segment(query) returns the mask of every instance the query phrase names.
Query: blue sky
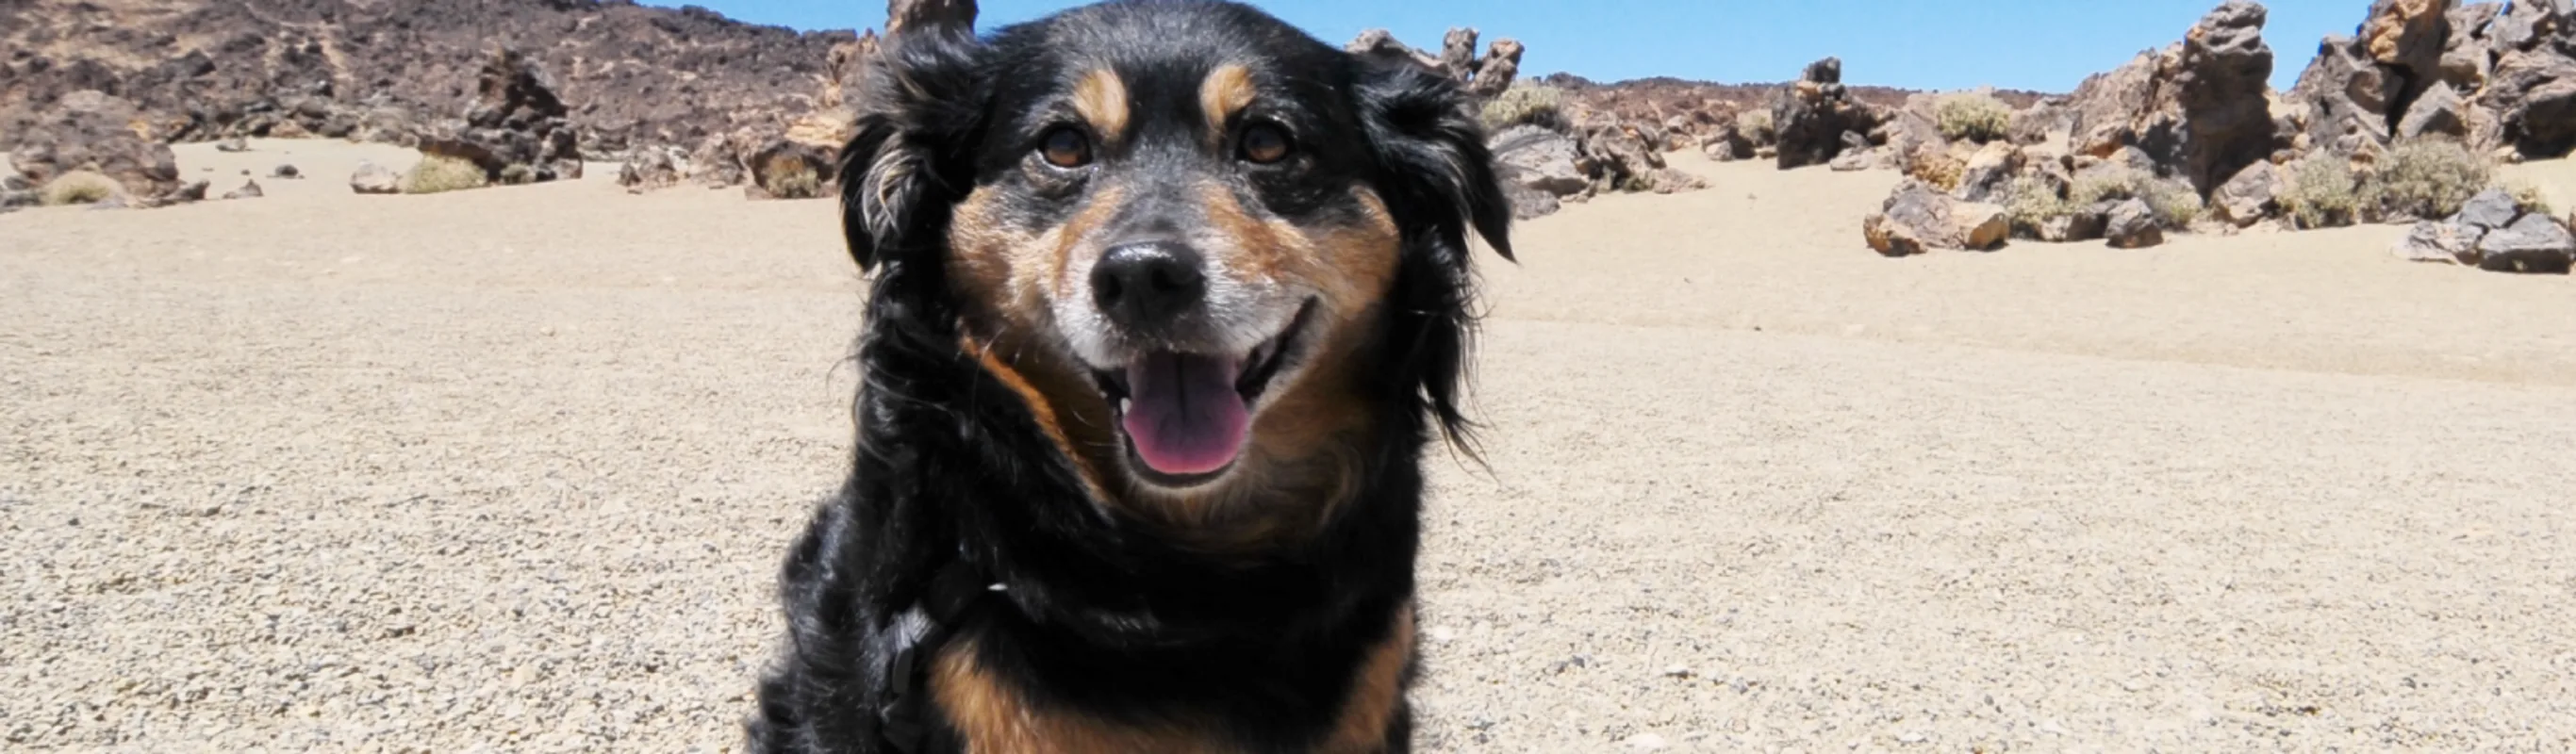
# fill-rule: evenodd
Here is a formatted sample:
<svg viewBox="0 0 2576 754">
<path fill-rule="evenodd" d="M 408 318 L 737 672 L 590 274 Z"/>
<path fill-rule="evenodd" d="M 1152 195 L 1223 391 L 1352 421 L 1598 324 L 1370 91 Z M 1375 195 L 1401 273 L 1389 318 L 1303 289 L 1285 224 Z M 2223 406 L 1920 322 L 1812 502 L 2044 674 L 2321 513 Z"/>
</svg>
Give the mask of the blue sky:
<svg viewBox="0 0 2576 754">
<path fill-rule="evenodd" d="M 1435 47 L 1450 25 L 1476 26 L 1489 38 L 1511 35 L 1528 45 L 1524 73 L 1568 72 L 1603 81 L 1659 75 L 1727 82 L 1767 82 L 1791 79 L 1805 62 L 1831 54 L 1844 58 L 1847 81 L 1924 89 L 1955 89 L 1987 85 L 2058 92 L 2069 91 L 2088 74 L 2117 66 L 2140 51 L 2173 42 L 2217 0 L 1660 0 L 1276 0 L 1255 3 L 1337 45 L 1368 27 L 1385 27 L 1415 46 Z M 2264 35 L 2276 52 L 2275 87 L 2288 88 L 2326 34 L 2352 34 L 2368 8 L 2367 0 L 2276 0 Z M 805 29 L 874 27 L 883 21 L 883 0 L 695 0 L 699 4 L 743 20 Z M 986 0 L 979 27 L 1026 20 L 1081 3 L 1037 0 Z"/>
</svg>

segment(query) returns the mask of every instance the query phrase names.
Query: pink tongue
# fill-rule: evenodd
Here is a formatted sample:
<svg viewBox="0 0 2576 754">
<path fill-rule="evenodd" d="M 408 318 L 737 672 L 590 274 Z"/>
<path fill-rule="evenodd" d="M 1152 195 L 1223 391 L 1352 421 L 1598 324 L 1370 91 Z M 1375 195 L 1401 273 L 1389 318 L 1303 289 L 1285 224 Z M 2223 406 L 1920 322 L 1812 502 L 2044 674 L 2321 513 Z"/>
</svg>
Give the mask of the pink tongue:
<svg viewBox="0 0 2576 754">
<path fill-rule="evenodd" d="M 1205 474 L 1223 469 L 1238 456 L 1247 437 L 1248 411 L 1235 385 L 1242 367 L 1239 361 L 1207 356 L 1155 352 L 1129 366 L 1130 405 L 1122 423 L 1143 461 L 1158 472 L 1175 475 Z"/>
</svg>

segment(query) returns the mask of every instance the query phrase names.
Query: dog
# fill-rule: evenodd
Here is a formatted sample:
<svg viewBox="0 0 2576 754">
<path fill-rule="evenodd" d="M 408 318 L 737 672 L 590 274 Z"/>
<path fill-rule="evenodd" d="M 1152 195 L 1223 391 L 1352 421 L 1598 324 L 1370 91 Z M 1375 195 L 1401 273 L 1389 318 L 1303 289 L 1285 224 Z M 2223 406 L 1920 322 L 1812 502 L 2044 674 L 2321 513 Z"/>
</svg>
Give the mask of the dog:
<svg viewBox="0 0 2576 754">
<path fill-rule="evenodd" d="M 1437 438 L 1474 457 L 1460 398 L 1475 329 L 1471 233 L 1508 261 L 1510 210 L 1468 100 L 1451 80 L 1419 65 L 1348 54 L 1248 6 L 1203 0 L 1129 0 L 1083 7 L 981 36 L 959 29 L 907 29 L 886 47 L 838 175 L 847 248 L 868 277 L 852 470 L 786 557 L 780 587 L 789 633 L 746 728 L 752 752 L 1408 752 L 1413 727 L 1406 695 L 1416 672 L 1415 579 L 1425 449 Z"/>
</svg>

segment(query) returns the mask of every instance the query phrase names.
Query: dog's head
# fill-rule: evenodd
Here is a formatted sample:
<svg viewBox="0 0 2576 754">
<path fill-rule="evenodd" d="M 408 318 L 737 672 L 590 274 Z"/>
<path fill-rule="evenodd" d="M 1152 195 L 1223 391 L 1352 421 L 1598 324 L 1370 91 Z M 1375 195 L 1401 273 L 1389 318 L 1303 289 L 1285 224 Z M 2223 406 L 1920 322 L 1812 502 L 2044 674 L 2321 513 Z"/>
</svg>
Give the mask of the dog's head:
<svg viewBox="0 0 2576 754">
<path fill-rule="evenodd" d="M 984 39 L 922 30 L 894 41 L 873 77 L 873 102 L 844 158 L 841 179 L 848 244 L 861 266 L 940 265 L 965 348 L 1021 396 L 1106 502 L 1175 501 L 1199 522 L 1226 515 L 1225 504 L 1351 472 L 1375 441 L 1406 432 L 1415 448 L 1433 426 L 1456 439 L 1464 424 L 1455 403 L 1471 326 L 1467 233 L 1472 229 L 1507 257 L 1508 206 L 1492 173 L 1481 132 L 1452 83 L 1411 65 L 1371 62 L 1328 46 L 1258 11 L 1230 3 L 1114 2 L 1004 29 Z"/>
</svg>

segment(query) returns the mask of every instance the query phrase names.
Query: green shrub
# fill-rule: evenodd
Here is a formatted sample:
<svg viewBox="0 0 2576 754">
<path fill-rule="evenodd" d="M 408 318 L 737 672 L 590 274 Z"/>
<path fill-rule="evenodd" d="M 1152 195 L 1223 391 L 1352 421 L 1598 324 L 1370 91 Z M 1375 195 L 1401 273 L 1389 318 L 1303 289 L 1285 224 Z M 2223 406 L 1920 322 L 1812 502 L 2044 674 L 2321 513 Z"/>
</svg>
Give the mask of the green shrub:
<svg viewBox="0 0 2576 754">
<path fill-rule="evenodd" d="M 1517 125 L 1533 125 L 1561 132 L 1569 131 L 1572 124 L 1563 112 L 1564 96 L 1560 89 L 1536 84 L 1517 84 L 1482 105 L 1481 120 L 1488 133 L 1494 133 Z"/>
<path fill-rule="evenodd" d="M 489 185 L 489 177 L 481 167 L 468 160 L 450 156 L 425 154 L 420 162 L 402 177 L 401 192 L 407 194 L 430 194 L 479 188 Z"/>
<path fill-rule="evenodd" d="M 72 171 L 59 176 L 49 182 L 41 189 L 38 201 L 44 206 L 61 206 L 94 204 L 108 200 L 122 192 L 121 184 L 109 177 L 95 171 Z"/>
<path fill-rule="evenodd" d="M 500 172 L 499 180 L 502 185 L 525 185 L 535 182 L 535 172 L 531 167 L 525 164 L 514 163 L 507 166 Z"/>
<path fill-rule="evenodd" d="M 2456 140 L 2429 137 L 2397 145 L 2380 160 L 2375 178 L 2363 187 L 2363 205 L 2387 216 L 2410 216 L 2418 218 L 2445 218 L 2457 213 L 2465 202 L 2491 185 L 2493 170 L 2491 163 Z"/>
<path fill-rule="evenodd" d="M 1991 95 L 1982 93 L 1966 93 L 1942 97 L 1934 107 L 1938 129 L 1946 139 L 1954 141 L 1964 140 L 1983 143 L 2005 138 L 2008 134 L 2013 111 L 2009 106 Z"/>
<path fill-rule="evenodd" d="M 2069 191 L 2068 200 L 2074 207 L 2087 207 L 2105 200 L 2141 199 L 2147 203 L 2162 227 L 2181 231 L 2198 219 L 2204 203 L 2196 191 L 2179 182 L 2160 179 L 2147 171 L 2129 167 L 2090 170 L 2078 175 Z"/>
<path fill-rule="evenodd" d="M 2364 187 L 2341 157 L 2319 155 L 2292 164 L 2289 184 L 2277 199 L 2286 215 L 2300 228 L 2319 228 L 2349 225 L 2359 221 L 2365 198 Z"/>
</svg>

